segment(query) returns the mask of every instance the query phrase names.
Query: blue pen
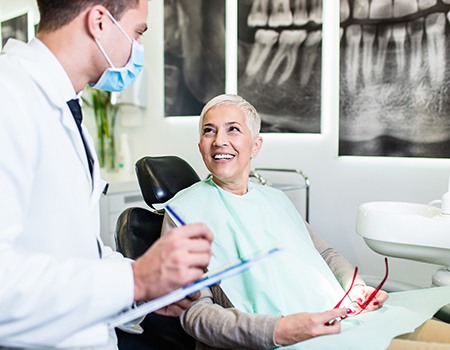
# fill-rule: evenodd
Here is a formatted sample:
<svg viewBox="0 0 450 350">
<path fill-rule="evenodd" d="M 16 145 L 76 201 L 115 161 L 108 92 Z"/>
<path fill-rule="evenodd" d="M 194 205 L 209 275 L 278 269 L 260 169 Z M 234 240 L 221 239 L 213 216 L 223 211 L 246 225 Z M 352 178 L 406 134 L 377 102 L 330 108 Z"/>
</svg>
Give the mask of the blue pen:
<svg viewBox="0 0 450 350">
<path fill-rule="evenodd" d="M 166 210 L 177 220 L 180 225 L 182 225 L 182 226 L 186 224 L 179 216 L 170 206 L 169 204 L 167 207 L 166 205 Z"/>
</svg>

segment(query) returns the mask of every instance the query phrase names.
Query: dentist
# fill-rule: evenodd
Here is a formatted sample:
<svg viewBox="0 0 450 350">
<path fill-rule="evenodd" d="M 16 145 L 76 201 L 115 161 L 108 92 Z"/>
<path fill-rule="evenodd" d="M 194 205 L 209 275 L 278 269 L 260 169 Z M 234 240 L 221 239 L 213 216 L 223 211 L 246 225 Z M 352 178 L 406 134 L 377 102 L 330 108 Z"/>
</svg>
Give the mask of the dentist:
<svg viewBox="0 0 450 350">
<path fill-rule="evenodd" d="M 37 37 L 27 44 L 14 40 L 8 41 L 0 58 L 0 323 L 0 349 L 66 348 L 117 349 L 114 331 L 107 328 L 108 319 L 129 308 L 136 301 L 153 299 L 198 279 L 209 262 L 212 233 L 202 224 L 188 225 L 172 231 L 157 242 L 140 258 L 133 263 L 102 244 L 100 237 L 99 200 L 105 186 L 100 177 L 100 171 L 92 140 L 81 120 L 78 101 L 81 91 L 89 84 L 95 88 L 110 91 L 121 91 L 133 83 L 143 66 L 143 49 L 140 38 L 147 28 L 146 22 L 148 11 L 147 0 L 38 0 L 40 22 Z M 186 299 L 161 311 L 169 315 L 177 315 L 191 303 Z"/>
</svg>

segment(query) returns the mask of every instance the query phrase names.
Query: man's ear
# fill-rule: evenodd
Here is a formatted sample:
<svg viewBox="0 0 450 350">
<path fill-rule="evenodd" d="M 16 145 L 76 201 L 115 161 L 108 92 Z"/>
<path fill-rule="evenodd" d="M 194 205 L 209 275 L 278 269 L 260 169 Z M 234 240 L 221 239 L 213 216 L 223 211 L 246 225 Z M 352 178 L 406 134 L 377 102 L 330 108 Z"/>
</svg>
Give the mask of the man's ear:
<svg viewBox="0 0 450 350">
<path fill-rule="evenodd" d="M 262 146 L 263 142 L 263 138 L 260 136 L 258 136 L 254 141 L 251 157 L 251 158 L 255 158 L 258 154 Z"/>
<path fill-rule="evenodd" d="M 104 6 L 100 5 L 95 5 L 90 8 L 87 13 L 87 25 L 89 33 L 95 38 L 97 39 L 101 38 L 105 28 L 105 25 L 109 25 L 109 19 L 107 14 L 107 10 Z"/>
</svg>

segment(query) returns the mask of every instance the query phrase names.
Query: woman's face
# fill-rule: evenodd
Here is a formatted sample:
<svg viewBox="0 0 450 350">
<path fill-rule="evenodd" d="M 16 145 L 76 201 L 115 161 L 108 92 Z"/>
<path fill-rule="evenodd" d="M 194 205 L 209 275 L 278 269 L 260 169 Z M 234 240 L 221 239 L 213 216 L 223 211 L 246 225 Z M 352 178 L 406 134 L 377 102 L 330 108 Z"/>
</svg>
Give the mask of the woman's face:
<svg viewBox="0 0 450 350">
<path fill-rule="evenodd" d="M 257 155 L 262 143 L 262 138 L 258 137 L 254 141 L 243 113 L 237 106 L 230 104 L 226 104 L 213 107 L 205 114 L 200 132 L 199 150 L 206 166 L 213 176 L 214 181 L 221 187 L 236 193 L 241 194 L 246 193 L 251 159 Z"/>
</svg>

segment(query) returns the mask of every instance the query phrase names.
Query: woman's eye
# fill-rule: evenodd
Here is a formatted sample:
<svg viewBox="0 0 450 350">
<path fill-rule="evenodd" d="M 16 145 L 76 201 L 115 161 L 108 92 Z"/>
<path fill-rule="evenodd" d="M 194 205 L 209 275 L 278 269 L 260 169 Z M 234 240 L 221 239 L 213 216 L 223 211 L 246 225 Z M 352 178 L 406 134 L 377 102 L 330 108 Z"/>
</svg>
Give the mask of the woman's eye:
<svg viewBox="0 0 450 350">
<path fill-rule="evenodd" d="M 240 129 L 236 126 L 230 126 L 229 131 L 234 132 L 240 132 Z"/>
<path fill-rule="evenodd" d="M 211 128 L 204 128 L 203 130 L 203 134 L 206 134 L 214 132 L 213 131 L 213 129 Z"/>
</svg>

